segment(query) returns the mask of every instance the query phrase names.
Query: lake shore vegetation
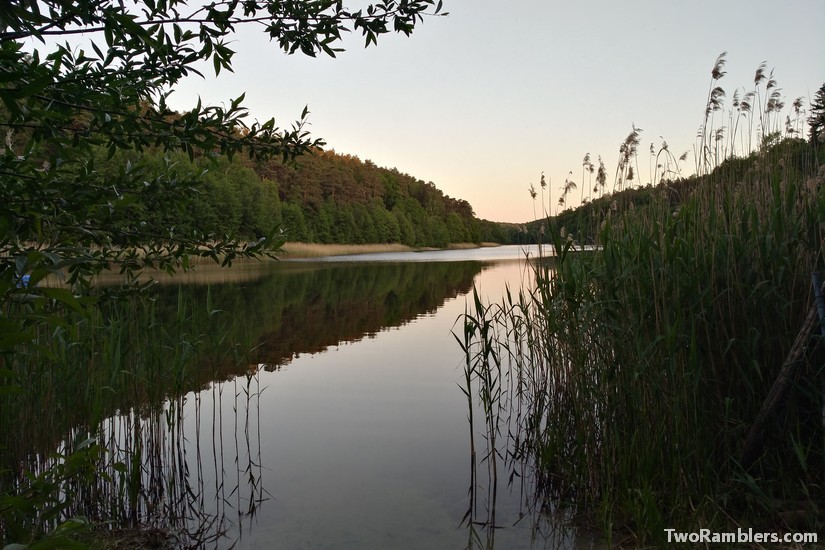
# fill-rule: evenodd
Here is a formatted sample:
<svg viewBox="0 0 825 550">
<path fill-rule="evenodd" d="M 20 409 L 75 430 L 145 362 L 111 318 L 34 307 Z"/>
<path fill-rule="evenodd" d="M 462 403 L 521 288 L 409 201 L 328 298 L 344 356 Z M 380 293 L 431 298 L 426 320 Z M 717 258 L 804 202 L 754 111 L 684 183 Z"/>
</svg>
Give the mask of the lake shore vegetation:
<svg viewBox="0 0 825 550">
<path fill-rule="evenodd" d="M 106 397 L 112 382 L 133 367 L 116 361 L 123 350 L 105 347 L 107 329 L 117 333 L 131 329 L 127 318 L 102 319 L 101 295 L 90 289 L 94 277 L 116 265 L 132 278 L 148 267 L 173 272 L 187 268 L 191 257 L 208 258 L 225 266 L 237 259 L 270 257 L 285 240 L 279 229 L 281 219 L 265 209 L 278 197 L 272 186 L 264 185 L 242 166 L 228 164 L 234 157 L 260 163 L 278 157 L 284 165 L 325 145 L 307 132 L 308 108 L 287 128 L 273 120 L 250 122 L 242 95 L 221 106 L 197 104 L 184 111 L 171 111 L 166 100 L 178 82 L 209 68 L 216 74 L 232 70 L 233 40 L 239 27 L 257 27 L 285 54 L 337 56 L 346 33 L 360 34 L 368 47 L 390 32 L 409 36 L 426 18 L 442 15 L 440 0 L 380 1 L 358 8 L 343 2 L 219 2 L 194 7 L 181 0 L 122 2 L 107 0 L 90 3 L 57 1 L 4 3 L 0 11 L 0 125 L 3 142 L 0 162 L 0 396 L 16 396 L 44 378 L 58 385 Z M 140 477 L 140 449 L 124 449 L 126 462 L 112 461 L 112 470 L 100 473 L 94 466 L 105 445 L 81 420 L 73 437 L 54 441 L 53 452 L 42 456 L 42 468 L 35 474 L 9 458 L 13 449 L 0 447 L 0 543 L 38 547 L 80 547 L 77 534 L 90 526 L 81 514 L 70 513 L 69 500 L 112 506 L 112 517 L 136 512 L 132 506 L 141 486 L 132 483 L 133 494 L 111 493 L 111 500 L 83 492 L 83 483 L 97 476 Z M 195 353 L 199 343 L 183 333 L 185 322 L 172 327 L 153 327 L 157 347 L 134 344 L 141 353 L 159 353 L 135 367 L 174 372 Z M 112 380 L 88 382 L 72 376 L 85 351 L 104 362 Z M 210 210 L 198 198 L 213 193 L 226 204 Z M 39 285 L 49 276 L 65 278 L 66 287 Z M 54 407 L 53 394 L 41 394 L 39 406 Z M 240 190 L 237 195 L 221 194 L 232 184 Z M 152 421 L 163 422 L 163 414 L 156 414 Z M 33 361 L 40 370 L 28 371 Z M 85 421 L 101 419 L 93 413 Z M 44 340 L 61 346 L 40 345 Z M 55 368 L 65 362 L 68 371 Z M 82 44 L 72 41 L 82 34 Z"/>
<path fill-rule="evenodd" d="M 485 455 L 495 471 L 497 434 L 506 432 L 504 460 L 529 463 L 538 502 L 569 507 L 603 528 L 609 542 L 659 543 L 665 528 L 821 528 L 824 455 L 819 417 L 822 359 L 816 346 L 809 349 L 783 414 L 768 423 L 762 454 L 743 460 L 742 445 L 812 302 L 810 273 L 821 269 L 825 210 L 822 135 L 825 86 L 811 105 L 810 137 L 804 140 L 801 101 L 782 124 L 782 99 L 772 75 L 760 66 L 751 89 L 735 95 L 729 125 L 722 129 L 724 54 L 714 64 L 702 126 L 694 146 L 695 176 L 682 177 L 685 157 L 651 146 L 651 186 L 638 186 L 640 132 L 635 126 L 623 143 L 611 193 L 602 160 L 586 205 L 558 213 L 578 186 L 568 178 L 555 216 L 523 226 L 478 220 L 468 202 L 447 196 L 432 183 L 331 150 L 308 134 L 308 109 L 287 129 L 272 121 L 248 123 L 242 95 L 223 107 L 197 105 L 185 112 L 171 111 L 165 101 L 176 83 L 206 63 L 217 73 L 231 70 L 233 33 L 238 26 L 258 23 L 284 53 L 336 56 L 343 33 L 355 31 L 370 45 L 390 31 L 410 35 L 425 17 L 444 13 L 436 0 L 380 1 L 361 11 L 333 1 L 285 3 L 279 12 L 272 2 L 217 2 L 185 13 L 182 0 L 138 1 L 130 10 L 115 0 L 86 3 L 9 3 L 0 20 L 0 122 L 4 141 L 0 162 L 0 405 L 4 427 L 0 455 L 0 543 L 48 547 L 87 547 L 89 530 L 117 523 L 140 529 L 145 510 L 159 502 L 177 519 L 211 522 L 186 508 L 198 486 L 154 484 L 144 478 L 143 460 L 179 451 L 151 438 L 180 424 L 181 396 L 229 372 L 247 401 L 260 395 L 250 370 L 257 342 L 243 319 L 225 319 L 208 294 L 197 303 L 153 303 L 139 274 L 150 267 L 174 273 L 205 259 L 225 266 L 244 259 L 319 255 L 517 242 L 543 242 L 558 259 L 536 265 L 536 284 L 499 305 L 477 304 L 463 328 L 468 397 L 480 395 L 493 448 Z M 132 288 L 112 292 L 94 287 L 94 280 L 115 266 L 124 272 Z M 394 307 L 389 283 L 375 291 L 384 314 L 398 323 L 412 313 Z M 464 293 L 474 272 L 453 273 L 445 295 Z M 13 433 L 40 419 L 44 408 L 51 414 L 28 442 Z M 91 40 L 83 49 L 54 41 L 83 33 Z M 259 491 L 252 454 L 244 466 L 254 492 Z M 588 152 L 582 165 L 581 200 L 585 176 L 597 170 Z M 377 279 L 368 277 L 341 292 L 374 288 Z M 120 448 L 115 434 L 135 434 L 129 446 Z M 595 251 L 573 254 L 578 243 L 598 245 Z M 179 454 L 171 457 L 172 470 L 184 467 Z M 101 427 L 119 411 L 121 424 Z M 60 278 L 66 286 L 42 284 L 50 277 Z"/>
<path fill-rule="evenodd" d="M 280 249 L 279 259 L 300 258 L 315 258 L 346 255 L 380 253 L 391 252 L 413 252 L 427 250 L 438 250 L 438 248 L 430 247 L 413 247 L 398 243 L 376 244 L 329 244 L 294 242 L 286 242 Z M 454 242 L 447 245 L 444 249 L 467 249 L 481 247 L 490 247 L 499 246 L 499 243 L 485 242 L 480 243 L 462 242 Z"/>
<path fill-rule="evenodd" d="M 604 193 L 604 177 L 594 190 L 595 199 L 581 207 L 530 224 L 534 240 L 544 242 L 553 263 L 536 263 L 534 285 L 508 294 L 501 303 L 475 303 L 457 337 L 466 353 L 466 392 L 486 410 L 486 458 L 508 474 L 530 479 L 535 490 L 535 510 L 562 509 L 601 530 L 610 546 L 667 544 L 666 530 L 735 532 L 738 528 L 777 532 L 822 531 L 825 481 L 821 385 L 825 371 L 820 332 L 801 334 L 814 303 L 813 273 L 822 271 L 825 236 L 825 155 L 820 136 L 825 108 L 825 85 L 810 107 L 810 134 L 803 133 L 804 121 L 788 117 L 783 128 L 775 82 L 768 82 L 764 65 L 756 72 L 756 89 L 734 103 L 732 119 L 761 128 L 757 148 L 747 149 L 752 137 L 722 133 L 712 124 L 721 117 L 723 92 L 716 82 L 723 75 L 724 53 L 716 62 L 698 146 L 695 175 L 680 177 L 681 162 L 664 146 L 650 151 L 657 163 L 655 185 L 637 185 L 638 128 L 624 141 L 613 193 Z M 797 369 L 784 398 L 760 427 L 759 445 L 747 451 L 752 429 L 784 365 L 790 363 Z M 597 245 L 590 252 L 578 252 L 580 243 Z M 803 345 L 801 354 L 792 355 L 798 337 Z"/>
</svg>

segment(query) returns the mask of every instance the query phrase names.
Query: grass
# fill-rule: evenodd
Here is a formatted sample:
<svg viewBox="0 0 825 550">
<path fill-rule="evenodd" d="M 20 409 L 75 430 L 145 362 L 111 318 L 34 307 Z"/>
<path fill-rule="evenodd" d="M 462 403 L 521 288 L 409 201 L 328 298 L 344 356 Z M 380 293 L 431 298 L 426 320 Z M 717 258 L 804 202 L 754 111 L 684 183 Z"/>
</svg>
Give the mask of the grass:
<svg viewBox="0 0 825 550">
<path fill-rule="evenodd" d="M 812 303 L 811 272 L 822 269 L 825 209 L 824 153 L 799 138 L 766 141 L 763 147 L 745 157 L 703 157 L 704 175 L 673 181 L 644 190 L 644 203 L 614 195 L 608 208 L 591 207 L 579 213 L 600 249 L 590 253 L 569 254 L 574 243 L 561 237 L 566 232 L 555 219 L 548 220 L 556 260 L 535 266 L 535 284 L 494 304 L 477 303 L 465 317 L 462 344 L 466 359 L 466 390 L 485 411 L 486 448 L 481 451 L 492 469 L 496 460 L 533 484 L 535 511 L 551 506 L 571 508 L 601 528 L 609 544 L 664 544 L 664 528 L 730 530 L 740 526 L 777 531 L 822 529 L 825 462 L 818 381 L 824 373 L 822 355 L 813 344 L 786 406 L 769 427 L 765 447 L 755 463 L 747 466 L 740 461 L 744 442 Z"/>
</svg>

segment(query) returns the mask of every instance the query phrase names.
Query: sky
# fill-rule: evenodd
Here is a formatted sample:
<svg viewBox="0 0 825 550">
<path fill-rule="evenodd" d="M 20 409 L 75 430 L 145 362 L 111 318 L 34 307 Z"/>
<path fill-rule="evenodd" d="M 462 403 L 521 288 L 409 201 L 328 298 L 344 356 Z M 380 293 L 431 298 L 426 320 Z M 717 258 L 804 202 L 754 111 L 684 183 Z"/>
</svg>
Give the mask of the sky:
<svg viewBox="0 0 825 550">
<path fill-rule="evenodd" d="M 603 158 L 611 187 L 617 164 L 619 147 L 634 125 L 642 130 L 638 164 L 643 184 L 651 180 L 649 145 L 659 148 L 664 139 L 676 156 L 691 151 L 683 170 L 693 172 L 693 139 L 703 119 L 716 56 L 727 51 L 726 75 L 717 83 L 726 90 L 725 114 L 735 89 L 752 90 L 755 70 L 765 60 L 781 89 L 788 115 L 792 101 L 802 95 L 806 106 L 825 80 L 825 0 L 695 0 L 678 2 L 670 0 L 569 0 L 564 2 L 545 0 L 443 0 L 446 17 L 427 17 L 411 36 L 383 35 L 375 46 L 364 49 L 361 36 L 354 34 L 343 42 L 347 51 L 334 58 L 286 55 L 257 28 L 242 28 L 234 41 L 233 73 L 189 78 L 179 84 L 168 102 L 177 109 L 191 108 L 199 96 L 205 104 L 224 105 L 244 92 L 251 121 L 275 118 L 280 127 L 289 127 L 308 106 L 313 137 L 324 138 L 329 148 L 430 181 L 449 196 L 467 200 L 481 219 L 522 223 L 542 214 L 542 206 L 532 201 L 528 190 L 531 184 L 538 190 L 542 171 L 550 184 L 553 211 L 566 178 L 580 187 L 568 197 L 567 206 L 577 206 L 581 197 L 582 161 L 585 154 Z"/>
</svg>

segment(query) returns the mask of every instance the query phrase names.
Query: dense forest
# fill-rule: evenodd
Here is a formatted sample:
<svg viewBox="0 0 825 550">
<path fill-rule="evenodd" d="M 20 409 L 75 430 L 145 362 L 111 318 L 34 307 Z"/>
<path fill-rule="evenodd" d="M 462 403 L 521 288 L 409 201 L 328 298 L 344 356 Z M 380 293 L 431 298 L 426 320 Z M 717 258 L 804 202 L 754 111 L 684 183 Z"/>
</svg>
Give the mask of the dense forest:
<svg viewBox="0 0 825 550">
<path fill-rule="evenodd" d="M 188 191 L 186 200 L 170 201 L 163 192 L 153 193 L 148 185 L 140 200 L 129 206 L 131 213 L 123 219 L 126 224 L 142 224 L 140 230 L 160 235 L 171 231 L 176 235 L 212 234 L 217 237 L 232 236 L 252 239 L 268 234 L 273 227 L 280 227 L 288 241 L 352 244 L 373 243 L 400 243 L 416 247 L 426 246 L 441 247 L 460 242 L 510 242 L 507 225 L 477 219 L 468 201 L 447 196 L 431 182 L 425 182 L 393 169 L 379 167 L 370 161 L 321 149 L 315 149 L 291 162 L 276 159 L 258 160 L 236 157 L 231 161 L 224 156 L 195 155 L 193 162 L 184 154 L 171 155 L 153 151 L 118 153 L 115 159 L 108 159 L 102 150 L 98 163 L 113 170 L 120 169 L 126 162 L 147 172 L 147 182 L 171 167 L 169 178 L 185 185 Z"/>
</svg>

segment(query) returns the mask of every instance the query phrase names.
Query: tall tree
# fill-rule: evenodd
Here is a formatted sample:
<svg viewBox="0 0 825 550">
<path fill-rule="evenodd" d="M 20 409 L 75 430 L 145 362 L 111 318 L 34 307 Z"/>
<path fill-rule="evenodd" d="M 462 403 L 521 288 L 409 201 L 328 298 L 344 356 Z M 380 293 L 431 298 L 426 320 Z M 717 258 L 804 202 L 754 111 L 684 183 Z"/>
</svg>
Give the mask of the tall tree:
<svg viewBox="0 0 825 550">
<path fill-rule="evenodd" d="M 811 143 L 816 146 L 825 140 L 825 84 L 823 84 L 817 92 L 811 103 L 811 114 L 808 120 L 809 126 L 809 136 Z"/>
</svg>

